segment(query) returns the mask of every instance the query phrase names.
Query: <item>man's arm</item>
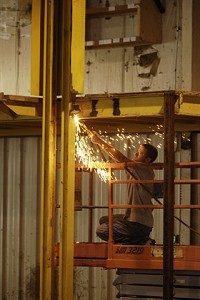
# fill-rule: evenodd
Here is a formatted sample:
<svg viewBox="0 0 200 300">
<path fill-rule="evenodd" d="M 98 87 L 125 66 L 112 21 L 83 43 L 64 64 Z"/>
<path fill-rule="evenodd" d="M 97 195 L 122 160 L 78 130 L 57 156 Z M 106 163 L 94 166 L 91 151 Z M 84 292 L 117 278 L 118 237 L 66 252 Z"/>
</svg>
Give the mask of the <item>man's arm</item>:
<svg viewBox="0 0 200 300">
<path fill-rule="evenodd" d="M 97 144 L 112 158 L 118 162 L 128 162 L 132 161 L 132 160 L 125 156 L 125 155 L 115 148 L 110 144 L 103 140 L 99 134 L 94 131 L 89 131 L 89 135 L 91 139 L 92 143 Z"/>
</svg>

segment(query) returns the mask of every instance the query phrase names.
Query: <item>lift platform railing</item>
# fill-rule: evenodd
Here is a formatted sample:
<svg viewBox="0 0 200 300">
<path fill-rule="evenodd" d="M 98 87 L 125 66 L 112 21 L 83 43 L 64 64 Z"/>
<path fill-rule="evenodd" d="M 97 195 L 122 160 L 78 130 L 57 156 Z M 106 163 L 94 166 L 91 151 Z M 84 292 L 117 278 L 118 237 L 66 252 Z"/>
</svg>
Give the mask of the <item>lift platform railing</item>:
<svg viewBox="0 0 200 300">
<path fill-rule="evenodd" d="M 116 184 L 126 184 L 131 182 L 131 181 L 140 183 L 145 182 L 162 184 L 164 180 L 130 180 L 125 180 L 111 179 L 112 170 L 124 169 L 124 164 L 118 163 L 110 163 L 103 166 L 107 168 L 109 173 L 108 190 L 108 206 L 93 205 L 91 201 L 89 206 L 85 205 L 80 208 L 85 209 L 90 209 L 90 210 L 102 208 L 108 208 L 109 222 L 109 238 L 108 243 L 93 243 L 92 241 L 85 243 L 75 243 L 75 265 L 100 266 L 107 268 L 137 268 L 142 269 L 146 268 L 153 269 L 163 269 L 163 245 L 144 245 L 140 246 L 134 245 L 121 245 L 113 243 L 112 232 L 113 209 L 123 209 L 132 207 L 143 208 L 164 209 L 163 204 L 143 205 L 139 205 L 117 204 L 113 203 L 113 186 Z M 174 245 L 174 268 L 178 270 L 200 270 L 200 246 L 184 245 Z M 175 168 L 196 168 L 200 167 L 200 162 L 192 162 L 190 163 L 179 163 L 175 164 Z M 173 184 L 199 184 L 200 180 L 198 179 L 175 179 Z M 199 209 L 200 205 L 198 204 L 174 204 L 174 209 Z M 163 164 L 152 164 L 153 169 L 163 169 Z M 190 226 L 185 223 L 186 226 L 191 230 Z"/>
<path fill-rule="evenodd" d="M 122 245 L 120 246 L 113 243 L 112 231 L 113 209 L 130 208 L 145 208 L 162 209 L 165 207 L 161 204 L 153 205 L 139 205 L 117 204 L 113 204 L 113 185 L 115 184 L 138 183 L 158 183 L 162 184 L 165 182 L 162 180 L 136 180 L 138 179 L 130 180 L 114 180 L 109 180 L 108 210 L 109 220 L 109 229 L 108 252 L 108 265 L 116 268 L 116 261 L 119 268 L 120 263 L 122 267 L 125 266 L 130 267 L 130 262 L 127 262 L 127 260 L 133 261 L 133 254 L 141 256 L 137 256 L 143 259 L 139 261 L 139 266 L 138 263 L 138 257 L 136 262 L 138 268 L 139 267 L 146 268 L 148 263 L 145 258 L 150 258 L 153 254 L 154 256 L 156 251 L 163 254 L 162 251 L 162 246 L 159 251 L 157 246 L 153 247 L 145 246 L 132 246 Z M 180 259 L 187 256 L 190 261 L 186 266 L 186 262 L 184 262 L 183 267 L 191 268 L 191 263 L 195 269 L 200 267 L 199 260 L 200 257 L 197 251 L 198 245 L 197 248 L 194 246 L 174 246 L 174 255 L 176 259 L 178 258 Z M 200 205 L 178 204 L 174 204 L 174 209 L 199 209 Z M 174 184 L 200 184 L 200 179 L 193 179 L 183 180 L 174 180 Z M 187 167 L 200 167 L 200 163 L 196 162 L 190 165 L 188 162 Z M 111 164 L 108 170 L 111 179 L 112 168 L 116 168 L 116 166 Z M 154 267 L 161 267 L 160 260 L 159 262 L 153 261 Z M 124 255 L 124 259 L 122 264 L 117 260 Z M 189 257 L 187 253 L 188 247 L 190 247 L 190 251 L 191 256 Z M 181 268 L 180 263 L 176 262 L 175 267 Z M 196 263 L 192 263 L 192 259 L 196 259 Z M 181 165 L 177 164 L 176 163 L 176 167 L 181 167 Z M 152 255 L 152 248 L 154 252 Z M 186 167 L 183 163 L 182 166 Z M 178 220 L 180 219 L 176 217 Z M 136 267 L 136 265 L 133 266 Z"/>
</svg>

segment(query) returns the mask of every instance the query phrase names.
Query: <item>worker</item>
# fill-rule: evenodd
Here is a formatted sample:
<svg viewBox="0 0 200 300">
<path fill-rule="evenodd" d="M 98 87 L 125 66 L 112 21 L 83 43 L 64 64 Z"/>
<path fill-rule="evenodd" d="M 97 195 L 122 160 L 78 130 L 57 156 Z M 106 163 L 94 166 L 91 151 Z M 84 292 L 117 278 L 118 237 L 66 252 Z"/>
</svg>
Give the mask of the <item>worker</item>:
<svg viewBox="0 0 200 300">
<path fill-rule="evenodd" d="M 113 228 L 113 239 L 115 243 L 135 245 L 150 244 L 156 242 L 149 237 L 153 227 L 153 207 L 139 208 L 126 208 L 125 214 L 119 214 L 113 215 L 112 230 Z M 151 164 L 156 160 L 158 152 L 154 146 L 150 144 L 141 144 L 138 149 L 133 159 L 128 158 L 118 150 L 116 149 L 110 144 L 106 142 L 95 132 L 90 131 L 89 135 L 93 143 L 98 145 L 114 159 L 118 162 L 133 162 L 132 166 L 126 168 L 130 180 L 154 180 L 154 173 Z M 131 205 L 153 205 L 151 200 L 154 196 L 153 188 L 154 186 L 153 182 L 147 183 L 136 183 L 132 181 L 127 185 L 127 204 Z M 104 216 L 100 218 L 96 233 L 98 237 L 105 241 L 108 241 L 109 235 L 109 227 L 108 216 Z"/>
</svg>

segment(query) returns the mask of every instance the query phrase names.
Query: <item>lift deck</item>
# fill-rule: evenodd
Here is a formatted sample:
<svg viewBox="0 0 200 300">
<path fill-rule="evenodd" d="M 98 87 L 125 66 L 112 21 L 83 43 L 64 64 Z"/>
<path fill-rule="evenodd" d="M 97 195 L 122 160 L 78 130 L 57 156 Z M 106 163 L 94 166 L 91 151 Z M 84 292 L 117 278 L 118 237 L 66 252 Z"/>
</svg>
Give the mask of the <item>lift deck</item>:
<svg viewBox="0 0 200 300">
<path fill-rule="evenodd" d="M 75 243 L 74 248 L 74 266 L 93 266 L 103 267 L 108 269 L 113 268 L 145 269 L 158 270 L 163 270 L 163 245 L 128 245 L 114 244 L 109 245 L 109 243 Z M 195 270 L 200 271 L 200 246 L 186 246 L 174 245 L 174 270 Z"/>
<path fill-rule="evenodd" d="M 113 283 L 118 293 L 117 298 L 130 300 L 128 299 L 136 298 L 139 300 L 152 298 L 155 299 L 163 299 L 163 286 L 164 282 L 163 271 L 163 245 L 126 245 L 107 243 L 74 243 L 74 266 L 100 267 L 107 269 L 117 269 L 116 274 L 116 278 Z M 186 246 L 174 245 L 174 257 L 173 280 L 173 299 L 190 300 L 200 299 L 200 246 Z M 59 244 L 57 244 L 55 248 L 55 263 L 59 265 Z"/>
</svg>

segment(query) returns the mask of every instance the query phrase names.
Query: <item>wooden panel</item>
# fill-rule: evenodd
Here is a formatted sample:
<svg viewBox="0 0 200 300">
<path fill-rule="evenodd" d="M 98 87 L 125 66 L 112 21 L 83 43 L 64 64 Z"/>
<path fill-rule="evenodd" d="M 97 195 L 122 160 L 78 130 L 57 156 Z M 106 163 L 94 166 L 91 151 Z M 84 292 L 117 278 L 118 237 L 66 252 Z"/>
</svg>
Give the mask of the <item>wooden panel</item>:
<svg viewBox="0 0 200 300">
<path fill-rule="evenodd" d="M 86 49 L 103 48 L 122 47 L 136 45 L 146 45 L 150 44 L 161 43 L 162 39 L 162 24 L 161 15 L 153 0 L 140 0 L 137 4 L 100 7 L 88 8 L 86 16 L 88 21 L 86 33 Z M 126 22 L 123 21 L 126 17 Z M 124 26 L 125 22 L 126 26 Z"/>
<path fill-rule="evenodd" d="M 80 209 L 82 205 L 82 171 L 76 171 L 75 174 L 75 208 L 78 209 L 78 208 Z"/>
<path fill-rule="evenodd" d="M 140 35 L 142 40 L 147 42 L 150 43 L 156 44 L 157 43 L 161 43 L 162 39 L 162 20 L 161 15 L 154 1 L 150 0 L 142 0 L 140 4 L 141 9 L 140 10 Z"/>
</svg>

